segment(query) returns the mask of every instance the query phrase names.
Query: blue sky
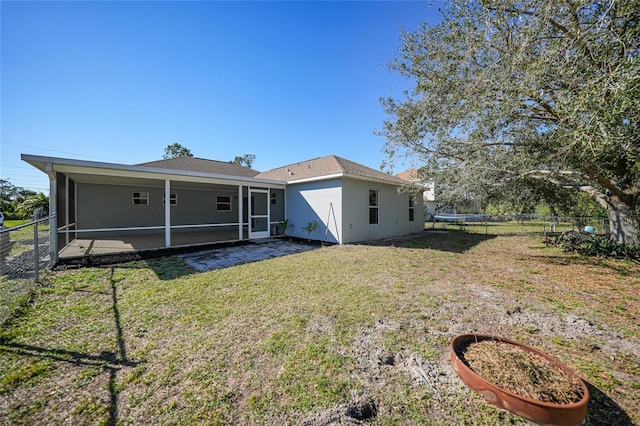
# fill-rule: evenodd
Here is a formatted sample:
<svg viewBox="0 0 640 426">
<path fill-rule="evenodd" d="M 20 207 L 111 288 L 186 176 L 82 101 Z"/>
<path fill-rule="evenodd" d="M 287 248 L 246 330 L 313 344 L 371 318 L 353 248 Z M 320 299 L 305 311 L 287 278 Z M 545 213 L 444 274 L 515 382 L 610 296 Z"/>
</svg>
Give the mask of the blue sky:
<svg viewBox="0 0 640 426">
<path fill-rule="evenodd" d="M 20 153 L 130 164 L 160 159 L 166 146 L 177 141 L 198 157 L 227 161 L 244 154 L 256 154 L 254 168 L 261 171 L 333 153 L 376 169 L 384 159 L 384 138 L 374 135 L 385 117 L 378 98 L 390 95 L 401 96 L 411 83 L 388 71 L 386 63 L 396 55 L 402 26 L 413 31 L 422 20 L 435 24 L 440 17 L 436 7 L 425 1 L 405 2 L 213 2 L 23 2 L 1 1 L 0 6 L 1 27 L 0 146 L 0 176 L 17 186 L 48 192 L 48 182 L 45 175 L 20 160 Z"/>
</svg>

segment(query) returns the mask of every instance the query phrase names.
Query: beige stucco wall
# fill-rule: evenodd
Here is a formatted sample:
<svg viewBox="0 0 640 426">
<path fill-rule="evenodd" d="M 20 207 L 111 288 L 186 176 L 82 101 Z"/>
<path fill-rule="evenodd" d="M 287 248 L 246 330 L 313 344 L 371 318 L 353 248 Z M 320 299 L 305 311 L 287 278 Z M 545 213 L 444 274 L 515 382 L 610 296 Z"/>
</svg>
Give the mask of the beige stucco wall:
<svg viewBox="0 0 640 426">
<path fill-rule="evenodd" d="M 326 241 L 342 244 L 402 235 L 423 230 L 424 226 L 422 197 L 417 194 L 415 208 L 415 218 L 413 222 L 409 222 L 409 193 L 398 191 L 398 187 L 393 185 L 348 178 L 339 178 L 331 180 L 296 184 L 290 184 L 287 189 L 287 216 L 293 226 L 289 228 L 288 235 L 301 238 L 307 238 L 308 234 L 301 229 L 310 221 L 315 219 L 318 223 L 318 229 L 311 235 L 311 239 L 324 241 L 326 232 Z M 369 189 L 376 189 L 380 191 L 379 221 L 377 225 L 369 225 Z M 327 233 L 327 222 L 329 227 Z"/>
<path fill-rule="evenodd" d="M 416 197 L 414 221 L 409 222 L 409 192 L 399 192 L 397 186 L 348 178 L 343 180 L 343 215 L 344 242 L 355 242 L 397 236 L 420 231 L 424 229 L 422 196 Z M 379 190 L 379 224 L 369 224 L 369 189 Z"/>
<path fill-rule="evenodd" d="M 342 189 L 340 179 L 324 181 L 292 184 L 287 187 L 286 211 L 290 226 L 287 232 L 289 236 L 301 238 L 308 238 L 308 233 L 302 229 L 311 221 L 315 220 L 318 224 L 317 229 L 311 235 L 311 239 L 336 243 L 341 243 L 342 233 Z"/>
</svg>

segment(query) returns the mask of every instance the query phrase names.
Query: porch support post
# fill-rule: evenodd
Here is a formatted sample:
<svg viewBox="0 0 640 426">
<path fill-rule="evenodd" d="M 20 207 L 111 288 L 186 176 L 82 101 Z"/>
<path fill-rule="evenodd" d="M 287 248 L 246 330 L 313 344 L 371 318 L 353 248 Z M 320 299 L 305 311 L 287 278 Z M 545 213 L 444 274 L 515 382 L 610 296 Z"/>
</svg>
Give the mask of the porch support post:
<svg viewBox="0 0 640 426">
<path fill-rule="evenodd" d="M 238 189 L 238 224 L 239 222 L 238 229 L 238 239 L 241 240 L 243 239 L 243 186 L 239 184 Z"/>
<path fill-rule="evenodd" d="M 58 237 L 57 198 L 57 176 L 53 168 L 52 163 L 46 163 L 45 170 L 49 178 L 49 212 L 50 218 L 49 223 L 50 227 L 49 230 L 49 238 L 50 242 L 49 247 L 50 260 L 52 265 L 54 265 L 59 261 L 58 252 Z"/>
<path fill-rule="evenodd" d="M 65 174 L 65 201 L 64 199 L 65 205 L 65 224 L 66 228 L 65 237 L 65 245 L 69 245 L 69 233 L 70 205 L 69 201 L 70 195 L 69 188 L 69 184 L 70 178 Z"/>
<path fill-rule="evenodd" d="M 248 209 L 247 207 L 248 213 L 248 238 L 251 239 L 252 237 L 252 199 L 251 186 L 247 186 L 248 202 Z"/>
<path fill-rule="evenodd" d="M 165 204 L 165 247 L 171 247 L 171 218 L 170 209 L 171 205 L 170 194 L 170 188 L 171 186 L 169 178 L 165 178 L 165 198 L 164 196 Z"/>
</svg>

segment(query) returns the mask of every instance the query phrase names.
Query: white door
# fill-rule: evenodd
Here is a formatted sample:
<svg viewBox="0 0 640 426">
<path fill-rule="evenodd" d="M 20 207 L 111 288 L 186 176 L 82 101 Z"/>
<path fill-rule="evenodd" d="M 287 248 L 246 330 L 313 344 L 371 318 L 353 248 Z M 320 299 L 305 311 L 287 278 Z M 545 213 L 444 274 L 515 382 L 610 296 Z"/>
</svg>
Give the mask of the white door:
<svg viewBox="0 0 640 426">
<path fill-rule="evenodd" d="M 270 208 L 269 201 L 269 190 L 254 189 L 250 189 L 249 194 L 249 239 L 269 237 Z"/>
</svg>

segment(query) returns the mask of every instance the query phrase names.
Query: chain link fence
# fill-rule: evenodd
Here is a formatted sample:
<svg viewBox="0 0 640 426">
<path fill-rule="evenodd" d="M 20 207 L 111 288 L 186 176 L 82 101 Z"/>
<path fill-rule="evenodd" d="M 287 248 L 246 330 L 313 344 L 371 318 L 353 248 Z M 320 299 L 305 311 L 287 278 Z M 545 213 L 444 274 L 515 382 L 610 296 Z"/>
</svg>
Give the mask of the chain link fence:
<svg viewBox="0 0 640 426">
<path fill-rule="evenodd" d="M 606 234 L 609 230 L 609 223 L 607 217 L 581 217 L 510 214 L 506 215 L 460 214 L 436 214 L 431 217 L 431 221 L 425 223 L 425 229 L 460 229 L 472 232 L 490 234 L 511 234 L 552 235 L 568 231 L 583 231 L 591 233 Z"/>
<path fill-rule="evenodd" d="M 38 282 L 44 270 L 53 266 L 53 261 L 51 257 L 51 248 L 56 246 L 51 241 L 50 229 L 55 226 L 55 216 L 37 219 L 27 223 L 9 228 L 0 227 L 0 325 L 29 297 L 30 293 Z"/>
</svg>

